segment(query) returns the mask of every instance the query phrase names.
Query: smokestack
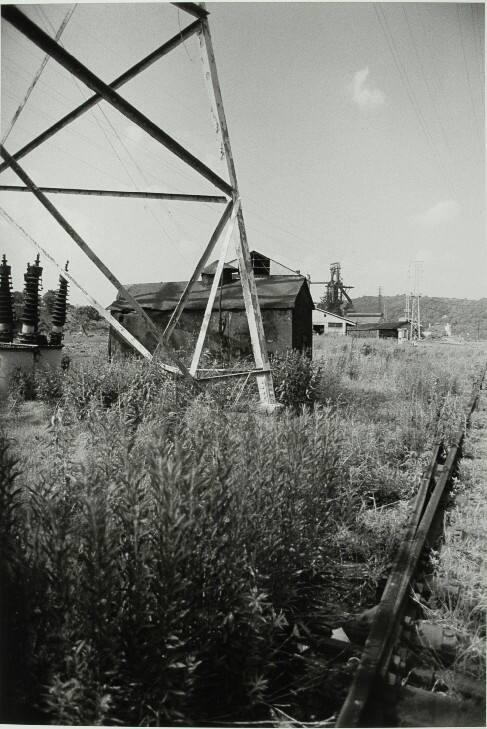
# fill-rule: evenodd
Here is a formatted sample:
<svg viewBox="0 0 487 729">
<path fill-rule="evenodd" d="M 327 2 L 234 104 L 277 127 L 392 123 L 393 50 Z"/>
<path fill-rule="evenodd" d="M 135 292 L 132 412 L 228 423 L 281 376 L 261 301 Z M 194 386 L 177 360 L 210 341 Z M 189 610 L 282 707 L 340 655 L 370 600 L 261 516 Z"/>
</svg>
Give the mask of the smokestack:
<svg viewBox="0 0 487 729">
<path fill-rule="evenodd" d="M 379 287 L 378 292 L 378 309 L 382 316 L 382 318 L 386 318 L 386 311 L 382 293 L 382 287 Z"/>
<path fill-rule="evenodd" d="M 40 282 L 43 268 L 39 265 L 40 260 L 38 254 L 34 265 L 27 264 L 27 271 L 24 275 L 24 304 L 21 318 L 22 328 L 21 327 L 20 341 L 25 344 L 36 344 L 38 336 L 39 314 L 39 300 Z"/>
<path fill-rule="evenodd" d="M 11 273 L 11 268 L 7 263 L 5 254 L 3 254 L 2 261 L 0 265 L 0 342 L 12 342 L 13 336 L 13 309 Z"/>
<path fill-rule="evenodd" d="M 52 330 L 50 336 L 49 343 L 52 345 L 61 345 L 63 337 L 63 330 L 66 320 L 67 305 L 68 283 L 67 279 L 64 276 L 60 275 L 59 280 L 59 286 L 53 307 L 52 320 Z M 68 271 L 68 262 L 66 262 L 65 271 Z"/>
</svg>

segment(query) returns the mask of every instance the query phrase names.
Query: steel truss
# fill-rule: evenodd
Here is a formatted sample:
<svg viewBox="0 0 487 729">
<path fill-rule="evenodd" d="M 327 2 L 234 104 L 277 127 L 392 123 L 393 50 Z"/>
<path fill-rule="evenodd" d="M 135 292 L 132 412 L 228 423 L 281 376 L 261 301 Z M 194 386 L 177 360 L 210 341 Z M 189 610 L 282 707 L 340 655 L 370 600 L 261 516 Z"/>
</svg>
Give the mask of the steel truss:
<svg viewBox="0 0 487 729">
<path fill-rule="evenodd" d="M 56 221 L 147 324 L 156 344 L 153 355 L 69 276 L 129 345 L 149 360 L 160 349 L 171 364 L 159 363 L 166 369 L 197 381 L 232 376 L 256 376 L 261 402 L 267 406 L 275 406 L 273 383 L 266 346 L 262 319 L 251 262 L 238 186 L 208 21 L 208 13 L 203 4 L 174 2 L 176 6 L 197 19 L 115 79 L 111 84 L 106 84 L 83 64 L 54 40 L 14 5 L 2 5 L 1 17 L 95 93 L 92 97 L 67 114 L 12 155 L 0 144 L 0 154 L 4 161 L 0 166 L 0 172 L 11 168 L 25 186 L 0 185 L 0 190 L 32 193 Z M 162 335 L 143 308 L 51 202 L 45 193 L 110 196 L 126 198 L 167 199 L 195 202 L 227 203 L 208 244 L 201 255 Z M 216 187 L 223 195 L 209 195 L 71 188 L 37 186 L 18 161 L 101 101 L 104 100 Z M 230 184 L 222 178 L 141 112 L 117 93 L 118 89 L 194 34 L 198 35 L 205 79 L 222 138 Z M 250 371 L 221 373 L 215 376 L 200 376 L 199 363 L 231 235 L 237 223 L 239 232 L 236 248 L 244 301 L 256 368 Z M 189 371 L 169 344 L 192 289 L 220 238 L 222 243 L 216 272 Z M 8 214 L 7 219 L 32 243 L 40 247 Z M 48 256 L 58 268 L 59 264 Z"/>
</svg>

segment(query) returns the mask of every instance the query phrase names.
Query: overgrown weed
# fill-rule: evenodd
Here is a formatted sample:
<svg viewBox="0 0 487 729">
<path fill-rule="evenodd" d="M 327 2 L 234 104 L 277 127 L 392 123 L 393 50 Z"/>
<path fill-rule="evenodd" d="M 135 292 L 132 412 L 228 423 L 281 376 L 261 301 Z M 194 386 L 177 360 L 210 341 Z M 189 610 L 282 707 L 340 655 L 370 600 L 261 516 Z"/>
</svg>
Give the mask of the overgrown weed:
<svg viewBox="0 0 487 729">
<path fill-rule="evenodd" d="M 3 715 L 4 721 L 26 717 L 22 707 L 31 706 L 51 723 L 152 725 L 269 718 L 276 696 L 291 702 L 295 711 L 310 693 L 322 691 L 322 676 L 315 668 L 317 658 L 305 640 L 327 609 L 329 581 L 346 561 L 363 567 L 369 583 L 358 593 L 371 601 L 399 534 L 404 514 L 433 439 L 437 414 L 445 415 L 444 437 L 453 428 L 466 388 L 467 367 L 456 381 L 448 366 L 404 350 L 375 345 L 366 352 L 345 342 L 317 363 L 296 354 L 275 362 L 276 391 L 287 407 L 274 419 L 255 412 L 255 378 L 237 413 L 224 405 L 235 400 L 235 384 L 212 384 L 210 392 L 195 394 L 185 382 L 172 379 L 156 366 L 136 361 L 84 364 L 38 381 L 37 394 L 58 414 L 40 440 L 19 445 L 23 473 L 15 476 L 6 464 L 15 462 L 4 438 L 7 513 L 16 514 L 12 524 L 4 522 L 0 538 L 9 543 L 8 570 L 1 575 L 13 603 L 1 619 L 19 643 L 18 653 L 10 649 L 12 693 Z"/>
</svg>

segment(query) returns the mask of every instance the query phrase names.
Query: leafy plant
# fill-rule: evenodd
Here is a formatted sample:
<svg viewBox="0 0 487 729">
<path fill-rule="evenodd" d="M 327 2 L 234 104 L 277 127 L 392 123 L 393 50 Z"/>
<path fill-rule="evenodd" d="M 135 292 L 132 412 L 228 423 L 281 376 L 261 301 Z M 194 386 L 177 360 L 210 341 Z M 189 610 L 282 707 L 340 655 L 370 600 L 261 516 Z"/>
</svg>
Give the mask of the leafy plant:
<svg viewBox="0 0 487 729">
<path fill-rule="evenodd" d="M 304 405 L 312 405 L 316 399 L 320 376 L 320 370 L 307 355 L 293 350 L 288 352 L 283 356 L 274 355 L 272 359 L 272 370 L 276 395 L 279 402 L 298 411 Z"/>
</svg>

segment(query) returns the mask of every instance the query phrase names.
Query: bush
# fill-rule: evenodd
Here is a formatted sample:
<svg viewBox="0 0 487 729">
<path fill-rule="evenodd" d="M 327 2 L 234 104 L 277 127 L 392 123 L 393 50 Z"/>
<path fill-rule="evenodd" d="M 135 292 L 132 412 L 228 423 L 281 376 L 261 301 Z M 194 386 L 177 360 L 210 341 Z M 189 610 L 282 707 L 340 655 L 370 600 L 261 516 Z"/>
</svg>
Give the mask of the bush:
<svg viewBox="0 0 487 729">
<path fill-rule="evenodd" d="M 317 398 L 317 393 L 320 377 L 320 368 L 316 366 L 310 358 L 304 354 L 293 350 L 283 356 L 277 355 L 272 356 L 271 364 L 274 381 L 274 386 L 277 400 L 284 405 L 292 408 L 298 412 L 303 405 L 312 405 Z"/>
</svg>

